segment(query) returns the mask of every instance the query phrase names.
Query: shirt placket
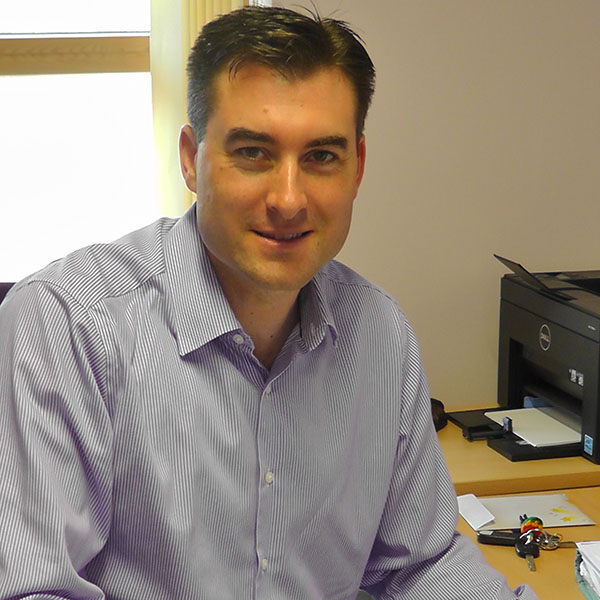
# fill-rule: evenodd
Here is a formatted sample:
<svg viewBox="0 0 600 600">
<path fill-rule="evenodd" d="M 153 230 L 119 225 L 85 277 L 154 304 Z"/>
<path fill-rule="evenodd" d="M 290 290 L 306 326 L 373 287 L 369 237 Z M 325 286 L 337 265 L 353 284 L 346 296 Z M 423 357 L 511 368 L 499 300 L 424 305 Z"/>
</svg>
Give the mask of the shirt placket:
<svg viewBox="0 0 600 600">
<path fill-rule="evenodd" d="M 267 437 L 273 426 L 273 403 L 275 394 L 274 389 L 277 385 L 272 381 L 268 381 L 261 392 L 257 437 L 259 474 L 258 479 L 258 497 L 256 521 L 256 544 L 257 568 L 255 583 L 255 598 L 258 599 L 267 597 L 267 591 L 270 587 L 271 575 L 276 558 L 273 554 L 274 549 L 271 547 L 272 531 L 274 524 L 274 490 L 277 483 L 277 474 L 274 470 L 272 460 L 269 454 Z"/>
<path fill-rule="evenodd" d="M 284 373 L 288 370 L 296 350 L 296 339 L 293 337 L 282 351 L 279 362 L 274 367 L 261 392 L 257 434 L 258 462 L 259 467 L 258 482 L 258 498 L 256 522 L 256 543 L 257 571 L 255 581 L 255 600 L 261 600 L 274 597 L 276 586 L 274 582 L 275 574 L 284 562 L 280 543 L 281 539 L 282 515 L 285 511 L 285 507 L 277 506 L 275 499 L 286 495 L 276 492 L 280 481 L 278 470 L 281 466 L 274 453 L 278 443 L 272 438 L 277 428 L 274 406 L 276 402 L 290 401 L 289 389 L 285 385 Z"/>
</svg>

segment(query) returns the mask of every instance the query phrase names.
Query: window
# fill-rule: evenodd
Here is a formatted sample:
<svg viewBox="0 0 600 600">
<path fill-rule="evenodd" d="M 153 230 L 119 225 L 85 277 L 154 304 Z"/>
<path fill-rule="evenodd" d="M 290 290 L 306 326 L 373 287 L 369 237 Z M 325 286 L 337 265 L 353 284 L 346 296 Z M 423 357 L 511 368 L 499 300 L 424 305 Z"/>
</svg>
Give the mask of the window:
<svg viewBox="0 0 600 600">
<path fill-rule="evenodd" d="M 98 0 L 87 2 L 76 0 L 22 0 L 0 3 L 0 96 L 2 100 L 0 158 L 3 174 L 0 180 L 0 280 L 15 280 L 80 246 L 113 239 L 160 216 L 160 203 L 157 191 L 149 65 L 150 0 Z"/>
<path fill-rule="evenodd" d="M 11 2 L 5 1 L 0 6 L 0 27 L 4 33 L 25 34 L 119 32 L 150 31 L 150 4 L 148 0 L 88 0 L 84 2 L 80 0 L 19 0 Z"/>
</svg>

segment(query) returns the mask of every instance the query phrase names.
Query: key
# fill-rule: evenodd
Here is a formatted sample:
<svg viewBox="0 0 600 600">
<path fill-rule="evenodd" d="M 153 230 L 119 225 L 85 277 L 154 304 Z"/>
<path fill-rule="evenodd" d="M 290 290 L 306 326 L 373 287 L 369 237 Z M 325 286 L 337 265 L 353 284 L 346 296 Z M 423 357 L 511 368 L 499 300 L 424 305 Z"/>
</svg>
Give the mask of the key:
<svg viewBox="0 0 600 600">
<path fill-rule="evenodd" d="M 577 547 L 576 543 L 572 541 L 562 541 L 562 534 L 551 534 L 548 532 L 544 531 L 541 538 L 539 542 L 540 548 L 543 550 L 554 550 L 558 548 L 568 547 L 573 548 Z"/>
<path fill-rule="evenodd" d="M 477 532 L 477 540 L 479 543 L 486 544 L 510 546 L 514 546 L 519 539 L 521 534 L 519 530 L 481 530 Z"/>
<path fill-rule="evenodd" d="M 572 541 L 565 541 L 553 539 L 549 540 L 542 540 L 540 543 L 540 548 L 544 550 L 555 550 L 559 548 L 576 548 L 577 546 L 576 542 Z"/>
<path fill-rule="evenodd" d="M 558 548 L 575 548 L 577 547 L 577 543 L 573 541 L 560 541 L 550 545 L 547 547 L 543 547 L 544 550 L 554 550 Z"/>
<path fill-rule="evenodd" d="M 527 537 L 521 537 L 515 545 L 516 554 L 522 558 L 524 558 L 530 571 L 536 571 L 536 568 L 534 559 L 539 556 L 540 549 L 538 544 L 533 541 L 527 541 Z"/>
</svg>

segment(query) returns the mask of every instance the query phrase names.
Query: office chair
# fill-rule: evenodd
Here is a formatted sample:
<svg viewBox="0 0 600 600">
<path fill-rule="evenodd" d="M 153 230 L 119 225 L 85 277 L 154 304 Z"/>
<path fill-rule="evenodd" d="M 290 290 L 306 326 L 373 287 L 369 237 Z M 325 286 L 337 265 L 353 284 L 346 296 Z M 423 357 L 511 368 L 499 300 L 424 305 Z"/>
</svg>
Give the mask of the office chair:
<svg viewBox="0 0 600 600">
<path fill-rule="evenodd" d="M 13 283 L 4 282 L 0 282 L 0 303 L 1 303 L 8 291 L 13 285 Z"/>
</svg>

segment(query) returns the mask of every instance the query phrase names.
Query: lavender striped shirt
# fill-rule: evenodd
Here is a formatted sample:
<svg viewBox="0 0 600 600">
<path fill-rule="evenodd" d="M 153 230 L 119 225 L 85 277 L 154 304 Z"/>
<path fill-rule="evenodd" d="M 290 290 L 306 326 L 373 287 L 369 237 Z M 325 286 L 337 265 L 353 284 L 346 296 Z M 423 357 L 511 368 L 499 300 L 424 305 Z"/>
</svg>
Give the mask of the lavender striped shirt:
<svg viewBox="0 0 600 600">
<path fill-rule="evenodd" d="M 510 591 L 502 576 L 485 564 L 474 544 L 455 533 L 456 501 L 431 421 L 429 397 L 414 335 L 392 298 L 336 261 L 327 265 L 301 293 L 300 322 L 269 372 L 254 358 L 252 344 L 226 303 L 197 235 L 194 207 L 179 220 L 164 219 L 113 244 L 93 246 L 74 253 L 16 285 L 0 308 L 0 598 L 46 599 L 199 600 L 219 598 L 237 600 L 352 600 L 361 586 L 376 597 L 390 599 L 536 598 L 529 588 Z"/>
</svg>

